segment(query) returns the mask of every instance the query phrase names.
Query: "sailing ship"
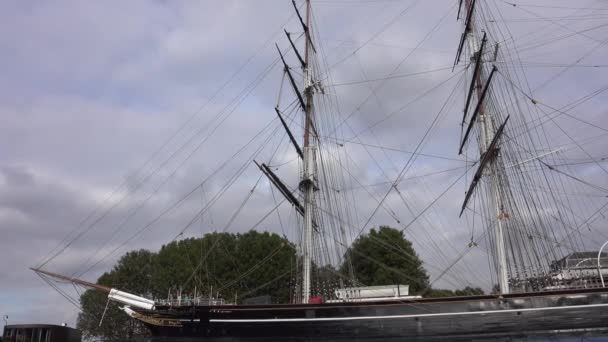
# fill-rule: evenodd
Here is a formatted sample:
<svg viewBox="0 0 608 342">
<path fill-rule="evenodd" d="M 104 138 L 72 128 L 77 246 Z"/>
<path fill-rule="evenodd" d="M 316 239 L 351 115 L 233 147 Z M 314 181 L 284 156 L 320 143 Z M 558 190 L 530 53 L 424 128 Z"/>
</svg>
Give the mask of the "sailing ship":
<svg viewBox="0 0 608 342">
<path fill-rule="evenodd" d="M 385 340 L 393 339 L 424 340 L 445 339 L 449 340 L 542 334 L 604 332 L 608 326 L 608 290 L 603 285 L 604 270 L 600 265 L 606 254 L 584 253 L 573 254 L 555 262 L 538 257 L 539 250 L 531 257 L 522 256 L 521 250 L 538 248 L 538 237 L 529 232 L 547 233 L 550 229 L 543 220 L 548 216 L 537 208 L 543 200 L 514 187 L 516 177 L 522 177 L 521 167 L 530 162 L 541 162 L 544 155 L 523 157 L 518 152 L 515 137 L 522 132 L 521 123 L 511 116 L 501 100 L 514 94 L 501 92 L 500 87 L 514 88 L 498 63 L 500 47 L 491 31 L 482 27 L 481 17 L 483 2 L 459 0 L 458 17 L 464 28 L 453 65 L 463 65 L 468 77 L 459 154 L 464 153 L 476 134 L 479 159 L 461 208 L 461 215 L 466 211 L 475 195 L 481 198 L 483 220 L 488 226 L 487 234 L 493 245 L 491 264 L 496 272 L 498 287 L 496 294 L 442 298 L 426 298 L 410 295 L 406 284 L 393 284 L 377 287 L 358 286 L 337 287 L 328 292 L 331 298 L 321 298 L 312 288 L 314 242 L 324 237 L 318 192 L 323 190 L 325 174 L 320 175 L 319 165 L 322 161 L 323 120 L 316 115 L 315 96 L 325 94 L 325 87 L 316 66 L 317 48 L 313 38 L 310 0 L 306 0 L 304 17 L 293 1 L 305 42 L 302 54 L 288 32 L 286 37 L 302 71 L 303 86 L 299 86 L 282 50 L 277 49 L 285 77 L 296 98 L 295 103 L 304 116 L 302 146 L 291 130 L 279 105 L 274 109 L 301 161 L 301 178 L 296 191 L 292 191 L 266 163 L 257 164 L 261 171 L 301 216 L 302 236 L 300 256 L 301 272 L 294 302 L 287 304 L 236 304 L 214 298 L 179 303 L 155 300 L 37 268 L 36 273 L 108 293 L 108 299 L 120 303 L 125 314 L 144 323 L 155 337 L 162 339 L 243 340 Z M 510 111 L 523 110 L 517 102 Z"/>
</svg>

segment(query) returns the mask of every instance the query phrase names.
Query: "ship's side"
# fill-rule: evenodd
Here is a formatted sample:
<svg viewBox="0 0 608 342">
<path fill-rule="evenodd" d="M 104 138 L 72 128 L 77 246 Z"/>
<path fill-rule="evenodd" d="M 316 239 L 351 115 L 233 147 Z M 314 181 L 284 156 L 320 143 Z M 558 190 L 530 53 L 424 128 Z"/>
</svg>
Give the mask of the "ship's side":
<svg viewBox="0 0 608 342">
<path fill-rule="evenodd" d="M 155 310 L 129 310 L 132 316 L 145 322 L 156 339 L 176 339 L 206 338 L 220 340 L 383 340 L 391 339 L 426 340 L 444 339 L 449 340 L 487 337 L 564 333 L 577 334 L 603 332 L 608 326 L 608 292 L 604 289 L 590 289 L 553 292 L 540 294 L 536 293 L 501 296 L 484 296 L 363 303 L 336 303 L 299 305 L 223 306 L 159 307 Z"/>
</svg>

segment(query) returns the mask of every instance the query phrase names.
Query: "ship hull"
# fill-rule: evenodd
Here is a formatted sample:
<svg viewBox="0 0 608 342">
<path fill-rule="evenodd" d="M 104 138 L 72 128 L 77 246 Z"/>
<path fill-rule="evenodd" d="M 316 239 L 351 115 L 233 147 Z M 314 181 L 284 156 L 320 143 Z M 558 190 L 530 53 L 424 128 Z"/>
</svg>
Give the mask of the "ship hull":
<svg viewBox="0 0 608 342">
<path fill-rule="evenodd" d="M 604 333 L 608 327 L 608 292 L 593 290 L 581 291 L 568 291 L 540 294 L 509 295 L 501 297 L 485 296 L 439 299 L 428 299 L 371 303 L 345 303 L 297 305 L 231 306 L 173 308 L 158 308 L 152 311 L 143 310 L 131 315 L 141 320 L 150 328 L 155 340 L 202 340 L 225 341 L 288 340 L 336 340 L 375 341 L 407 338 L 408 341 L 425 340 L 456 340 L 460 339 L 508 337 L 558 334 L 571 335 Z"/>
</svg>

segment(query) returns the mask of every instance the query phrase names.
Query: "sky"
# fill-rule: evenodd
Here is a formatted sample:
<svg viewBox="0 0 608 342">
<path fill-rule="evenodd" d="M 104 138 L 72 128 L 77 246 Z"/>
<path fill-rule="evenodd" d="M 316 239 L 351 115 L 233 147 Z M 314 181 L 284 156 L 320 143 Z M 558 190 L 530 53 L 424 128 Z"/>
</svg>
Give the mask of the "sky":
<svg viewBox="0 0 608 342">
<path fill-rule="evenodd" d="M 302 30 L 289 0 L 130 1 L 63 1 L 3 1 L 0 10 L 0 126 L 0 314 L 9 316 L 9 323 L 75 323 L 78 309 L 28 269 L 60 251 L 44 268 L 93 281 L 125 252 L 137 248 L 156 250 L 171 240 L 221 230 L 260 177 L 259 171 L 248 159 L 263 138 L 255 135 L 274 120 L 283 70 L 275 64 L 277 42 L 293 67 L 298 64 L 284 35 L 284 28 L 301 38 Z M 440 121 L 423 145 L 419 156 L 399 188 L 404 200 L 393 191 L 386 200 L 404 225 L 411 222 L 406 231 L 438 287 L 457 288 L 467 285 L 492 286 L 487 250 L 468 248 L 470 240 L 479 238 L 484 230 L 457 216 L 470 177 L 460 179 L 471 160 L 457 155 L 465 87 L 460 66 L 451 71 L 463 24 L 456 20 L 457 0 L 312 0 L 313 23 L 319 55 L 331 69 L 322 82 L 340 107 L 336 117 L 347 118 L 340 144 L 349 159 L 349 171 L 358 182 L 348 181 L 356 212 L 352 224 L 356 228 L 399 224 L 382 210 L 364 226 L 377 204 L 372 197 L 382 198 L 413 151 L 438 112 L 442 113 Z M 557 108 L 568 112 L 543 125 L 548 141 L 536 154 L 549 152 L 548 148 L 561 148 L 559 160 L 568 162 L 567 171 L 589 185 L 569 178 L 563 190 L 573 194 L 579 220 L 588 225 L 584 238 L 588 249 L 599 248 L 607 233 L 603 206 L 608 184 L 606 159 L 608 94 L 601 92 L 571 110 L 563 106 L 606 87 L 608 6 L 600 1 L 489 0 L 483 3 L 493 15 L 485 24 L 500 27 L 506 38 L 499 46 L 517 50 L 518 60 L 504 60 L 526 76 L 526 87 L 545 112 Z M 262 178 L 247 205 L 227 231 L 245 232 L 276 204 L 270 185 Z M 294 150 L 283 140 L 271 164 L 286 182 L 295 188 L 298 167 Z M 234 184 L 193 226 L 187 224 L 243 164 L 247 166 Z M 256 229 L 270 230 L 296 240 L 298 235 L 274 215 Z M 281 99 L 284 106 L 296 99 L 285 83 Z M 439 275 L 465 249 L 467 253 L 445 277 Z M 270 147 L 257 156 L 267 162 L 274 150 Z M 179 206 L 158 217 L 170 206 L 192 192 Z M 455 95 L 446 110 L 440 110 L 454 89 Z M 279 143 L 279 134 L 269 137 L 269 147 Z M 294 115 L 294 133 L 302 134 Z M 289 207 L 278 210 L 285 217 L 289 217 Z M 401 75 L 389 80 L 382 80 L 388 75 Z M 452 182 L 456 186 L 442 194 Z M 296 66 L 294 76 L 301 78 Z"/>
</svg>

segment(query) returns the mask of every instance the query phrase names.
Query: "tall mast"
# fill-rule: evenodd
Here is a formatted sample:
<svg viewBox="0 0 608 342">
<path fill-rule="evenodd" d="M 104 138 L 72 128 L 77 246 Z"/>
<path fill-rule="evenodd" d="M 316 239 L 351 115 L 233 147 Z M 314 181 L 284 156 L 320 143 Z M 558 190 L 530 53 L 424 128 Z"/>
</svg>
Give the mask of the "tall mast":
<svg viewBox="0 0 608 342">
<path fill-rule="evenodd" d="M 498 178 L 499 169 L 497 163 L 499 156 L 496 157 L 485 170 L 485 175 L 490 183 L 490 212 L 495 213 L 494 229 L 495 237 L 495 242 L 496 264 L 500 291 L 503 295 L 509 293 L 509 289 L 504 231 L 504 220 L 509 216 L 503 210 L 503 199 L 501 198 L 500 185 Z M 465 25 L 465 34 L 468 42 L 471 61 L 480 63 L 483 53 L 480 49 L 480 37 L 478 37 L 475 30 L 474 9 L 475 0 L 465 0 L 465 8 L 470 18 L 465 18 L 469 25 Z M 494 153 L 488 150 L 495 135 L 495 128 L 484 104 L 480 101 L 479 114 L 477 119 L 480 126 L 481 139 L 479 139 L 479 143 L 480 153 Z M 482 67 L 471 82 L 476 82 L 476 88 L 478 99 L 483 99 L 482 91 L 484 76 Z"/>
<path fill-rule="evenodd" d="M 310 297 L 311 273 L 312 235 L 313 223 L 314 195 L 314 184 L 316 173 L 316 152 L 314 144 L 311 144 L 311 131 L 312 121 L 313 99 L 312 75 L 309 60 L 311 46 L 310 21 L 310 0 L 306 0 L 305 37 L 306 37 L 305 52 L 304 74 L 305 116 L 303 170 L 302 178 L 299 187 L 304 195 L 304 220 L 302 248 L 303 258 L 302 303 L 308 303 Z"/>
</svg>

